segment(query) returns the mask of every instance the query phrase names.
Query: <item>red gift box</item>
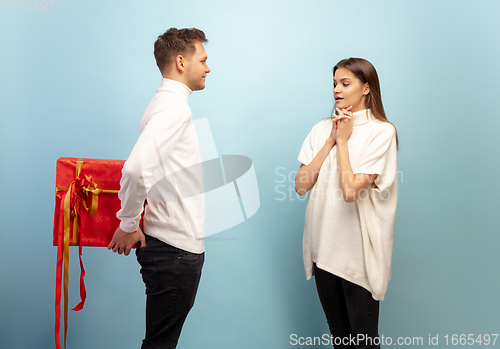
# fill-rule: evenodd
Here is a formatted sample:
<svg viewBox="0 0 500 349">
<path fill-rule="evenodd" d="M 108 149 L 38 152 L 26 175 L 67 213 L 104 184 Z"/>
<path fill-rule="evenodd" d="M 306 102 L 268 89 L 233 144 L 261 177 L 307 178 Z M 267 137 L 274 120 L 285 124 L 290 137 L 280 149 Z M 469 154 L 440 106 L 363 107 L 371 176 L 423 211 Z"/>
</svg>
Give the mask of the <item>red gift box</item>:
<svg viewBox="0 0 500 349">
<path fill-rule="evenodd" d="M 116 217 L 116 213 L 120 210 L 121 204 L 117 194 L 120 187 L 121 172 L 125 161 L 119 160 L 79 159 L 75 158 L 61 158 L 57 160 L 56 177 L 56 200 L 54 220 L 53 245 L 58 247 L 58 240 L 64 228 L 64 222 L 61 216 L 65 213 L 61 205 L 71 184 L 74 183 L 72 190 L 70 201 L 73 219 L 79 215 L 80 220 L 85 220 L 84 231 L 75 231 L 71 223 L 69 246 L 90 246 L 107 247 L 110 242 L 116 229 L 120 222 Z M 77 175 L 77 164 L 80 160 L 81 166 Z M 91 211 L 94 204 L 95 212 Z"/>
<path fill-rule="evenodd" d="M 80 265 L 81 269 L 80 282 L 80 291 L 81 301 L 73 310 L 82 310 L 86 296 L 84 281 L 85 272 L 82 261 L 82 246 L 99 246 L 106 247 L 111 241 L 114 233 L 120 222 L 115 216 L 122 205 L 117 195 L 120 186 L 121 172 L 124 162 L 123 160 L 105 160 L 91 159 L 61 158 L 57 161 L 56 178 L 56 198 L 54 222 L 53 241 L 54 246 L 58 246 L 56 280 L 56 324 L 55 328 L 56 348 L 61 349 L 59 337 L 60 319 L 61 284 L 64 279 L 64 344 L 66 348 L 68 305 L 68 280 L 69 246 L 79 246 Z"/>
</svg>

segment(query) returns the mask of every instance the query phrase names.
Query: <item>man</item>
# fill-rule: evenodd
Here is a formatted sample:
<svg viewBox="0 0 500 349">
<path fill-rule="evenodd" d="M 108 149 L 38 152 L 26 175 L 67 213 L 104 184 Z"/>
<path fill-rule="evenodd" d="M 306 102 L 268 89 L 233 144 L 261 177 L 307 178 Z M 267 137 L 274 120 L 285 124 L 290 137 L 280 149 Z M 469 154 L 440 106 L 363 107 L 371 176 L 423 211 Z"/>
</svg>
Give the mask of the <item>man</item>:
<svg viewBox="0 0 500 349">
<path fill-rule="evenodd" d="M 155 60 L 163 76 L 161 85 L 144 113 L 141 123 L 141 134 L 123 168 L 120 191 L 121 209 L 116 215 L 121 221 L 108 248 L 118 253 L 128 255 L 135 244 L 141 243 L 136 252 L 146 290 L 146 334 L 141 348 L 175 348 L 184 322 L 194 302 L 204 260 L 204 239 L 205 210 L 202 183 L 199 174 L 193 177 L 191 172 L 185 170 L 200 167 L 201 160 L 198 139 L 193 125 L 191 111 L 187 102 L 192 91 L 205 89 L 205 77 L 210 71 L 203 45 L 207 40 L 203 31 L 196 29 L 181 29 L 171 28 L 158 37 L 154 45 Z M 144 209 L 143 224 L 144 234 L 138 226 Z M 184 195 L 190 189 L 194 194 Z M 165 194 L 165 187 L 170 194 Z M 193 190 L 192 186 L 199 186 Z"/>
</svg>

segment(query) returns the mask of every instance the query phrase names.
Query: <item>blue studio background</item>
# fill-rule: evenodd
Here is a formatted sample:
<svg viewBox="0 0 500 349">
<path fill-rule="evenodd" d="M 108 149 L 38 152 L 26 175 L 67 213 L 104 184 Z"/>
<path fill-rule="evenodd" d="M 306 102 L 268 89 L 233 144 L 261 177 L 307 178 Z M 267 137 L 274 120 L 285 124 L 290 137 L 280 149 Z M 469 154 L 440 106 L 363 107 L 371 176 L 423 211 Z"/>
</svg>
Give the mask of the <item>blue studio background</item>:
<svg viewBox="0 0 500 349">
<path fill-rule="evenodd" d="M 331 67 L 341 59 L 352 56 L 368 58 L 378 70 L 387 116 L 398 128 L 400 185 L 393 260 L 393 275 L 386 298 L 381 304 L 380 333 L 387 337 L 422 337 L 426 348 L 430 337 L 438 335 L 440 347 L 454 334 L 498 334 L 500 242 L 498 223 L 499 124 L 498 91 L 500 51 L 499 3 L 491 1 L 333 1 L 265 1 L 195 0 L 173 1 L 49 1 L 47 11 L 10 7 L 8 0 L 0 3 L 0 140 L 1 144 L 0 297 L 0 348 L 54 348 L 54 300 L 56 249 L 52 244 L 56 158 L 75 157 L 126 159 L 139 135 L 139 120 L 161 81 L 153 56 L 153 41 L 170 26 L 203 28 L 210 42 L 206 46 L 210 69 L 205 90 L 190 97 L 194 118 L 208 117 L 219 154 L 241 154 L 254 160 L 262 206 L 247 222 L 206 239 L 206 262 L 196 303 L 184 326 L 178 348 L 280 349 L 293 347 L 289 336 L 312 337 L 329 333 L 313 281 L 306 282 L 300 253 L 306 203 L 293 192 L 293 179 L 299 164 L 296 159 L 303 141 L 314 124 L 330 114 L 333 105 Z M 139 348 L 144 331 L 144 288 L 134 254 L 124 258 L 103 248 L 84 248 L 88 300 L 82 312 L 70 312 L 68 348 Z M 77 248 L 71 248 L 70 307 L 78 302 L 78 275 Z"/>
</svg>

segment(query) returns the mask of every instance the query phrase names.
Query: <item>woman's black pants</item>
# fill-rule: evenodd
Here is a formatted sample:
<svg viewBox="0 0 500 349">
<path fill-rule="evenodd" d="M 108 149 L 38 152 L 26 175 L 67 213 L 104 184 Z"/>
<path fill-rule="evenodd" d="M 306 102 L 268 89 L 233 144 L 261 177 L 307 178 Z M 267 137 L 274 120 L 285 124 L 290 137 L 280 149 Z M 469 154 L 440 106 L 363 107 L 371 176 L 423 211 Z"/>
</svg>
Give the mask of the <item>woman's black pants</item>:
<svg viewBox="0 0 500 349">
<path fill-rule="evenodd" d="M 335 349 L 346 348 L 380 348 L 378 334 L 379 301 L 374 300 L 370 292 L 360 286 L 354 284 L 319 268 L 314 263 L 315 277 L 318 294 L 327 320 L 332 337 L 332 341 Z"/>
</svg>

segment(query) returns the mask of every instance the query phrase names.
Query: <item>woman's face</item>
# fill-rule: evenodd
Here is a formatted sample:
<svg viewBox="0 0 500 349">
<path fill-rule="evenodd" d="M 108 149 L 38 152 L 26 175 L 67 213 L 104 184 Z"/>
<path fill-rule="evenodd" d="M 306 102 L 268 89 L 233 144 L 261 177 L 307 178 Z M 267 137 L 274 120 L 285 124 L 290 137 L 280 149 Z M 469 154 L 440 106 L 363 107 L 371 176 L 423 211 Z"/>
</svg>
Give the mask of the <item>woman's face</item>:
<svg viewBox="0 0 500 349">
<path fill-rule="evenodd" d="M 344 109 L 352 106 L 351 112 L 359 111 L 367 108 L 365 102 L 366 96 L 370 91 L 367 83 L 363 84 L 351 71 L 346 68 L 342 67 L 335 70 L 334 81 L 334 91 L 333 89 L 336 107 L 340 109 Z"/>
</svg>

